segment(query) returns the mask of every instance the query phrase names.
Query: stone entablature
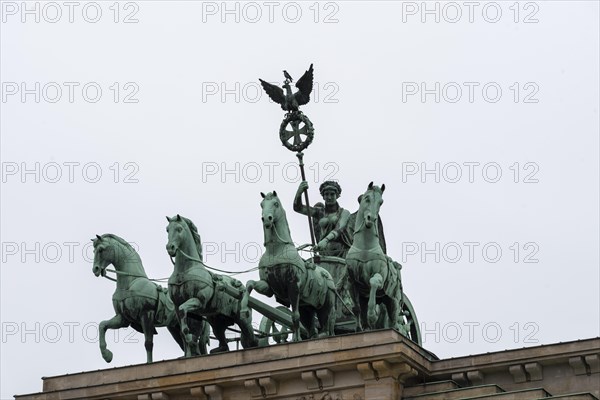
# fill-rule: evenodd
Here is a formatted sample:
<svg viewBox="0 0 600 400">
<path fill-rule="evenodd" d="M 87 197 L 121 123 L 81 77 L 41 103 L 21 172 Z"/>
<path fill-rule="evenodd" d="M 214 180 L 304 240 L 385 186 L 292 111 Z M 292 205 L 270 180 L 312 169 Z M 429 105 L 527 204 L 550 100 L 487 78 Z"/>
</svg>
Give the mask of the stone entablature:
<svg viewBox="0 0 600 400">
<path fill-rule="evenodd" d="M 15 397 L 20 400 L 93 399 L 151 400 L 155 399 L 192 400 L 290 399 L 295 400 L 380 400 L 400 399 L 406 386 L 406 393 L 418 394 L 418 387 L 421 383 L 452 380 L 463 386 L 498 384 L 506 390 L 523 390 L 542 387 L 554 395 L 581 392 L 590 392 L 598 396 L 600 339 L 593 339 L 441 360 L 393 330 L 383 330 L 327 338 L 185 359 L 179 359 L 54 377 L 44 378 L 43 392 Z"/>
</svg>

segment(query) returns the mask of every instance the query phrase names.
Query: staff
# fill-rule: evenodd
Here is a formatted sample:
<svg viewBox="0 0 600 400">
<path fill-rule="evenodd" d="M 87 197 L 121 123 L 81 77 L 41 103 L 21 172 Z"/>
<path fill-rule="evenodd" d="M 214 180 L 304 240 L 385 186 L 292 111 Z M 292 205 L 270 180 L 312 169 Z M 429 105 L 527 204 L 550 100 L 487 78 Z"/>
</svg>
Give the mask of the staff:
<svg viewBox="0 0 600 400">
<path fill-rule="evenodd" d="M 285 78 L 283 88 L 269 83 L 261 79 L 259 79 L 264 90 L 273 101 L 279 104 L 283 110 L 287 112 L 280 126 L 279 134 L 282 144 L 288 149 L 296 152 L 299 162 L 302 180 L 306 182 L 302 151 L 308 147 L 312 141 L 314 136 L 314 129 L 311 121 L 299 110 L 299 106 L 309 103 L 310 97 L 313 87 L 313 65 L 311 64 L 309 68 L 296 83 L 295 87 L 299 90 L 292 94 L 291 84 L 294 80 L 287 71 L 283 71 Z M 310 212 L 307 214 L 311 239 L 311 243 L 317 257 L 315 233 Z M 310 211 L 308 191 L 304 191 L 304 196 L 306 205 Z M 291 130 L 286 129 L 289 126 Z"/>
<path fill-rule="evenodd" d="M 308 221 L 310 232 L 311 239 L 311 243 L 316 255 L 318 250 L 315 249 L 316 243 L 314 229 L 310 212 L 307 212 Z M 301 173 L 302 181 L 306 181 L 303 159 L 303 152 L 299 152 L 295 155 L 298 157 L 300 169 Z M 307 190 L 305 190 L 304 193 L 305 202 L 308 210 L 310 210 L 310 204 Z"/>
</svg>

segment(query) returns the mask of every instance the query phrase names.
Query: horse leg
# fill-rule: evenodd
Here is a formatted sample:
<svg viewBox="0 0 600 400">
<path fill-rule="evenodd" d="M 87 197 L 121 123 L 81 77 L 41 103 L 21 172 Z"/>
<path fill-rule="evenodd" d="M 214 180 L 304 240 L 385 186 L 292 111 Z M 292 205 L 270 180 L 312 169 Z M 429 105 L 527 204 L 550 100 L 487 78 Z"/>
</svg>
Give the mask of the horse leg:
<svg viewBox="0 0 600 400">
<path fill-rule="evenodd" d="M 243 318 L 248 318 L 251 314 L 251 312 L 248 306 L 249 298 L 251 292 L 254 288 L 256 284 L 256 282 L 252 280 L 249 280 L 246 284 L 246 289 L 243 293 L 242 298 L 240 301 L 240 316 Z"/>
<path fill-rule="evenodd" d="M 215 317 L 211 318 L 211 324 L 213 332 L 215 336 L 219 343 L 219 347 L 215 348 L 210 351 L 211 354 L 216 353 L 225 352 L 229 351 L 227 340 L 225 335 L 225 331 L 228 325 L 218 316 Z"/>
<path fill-rule="evenodd" d="M 253 328 L 252 323 L 252 315 L 250 310 L 247 306 L 247 302 L 249 295 L 246 289 L 244 296 L 246 298 L 246 302 L 244 305 L 244 300 L 243 298 L 240 304 L 240 310 L 238 314 L 234 317 L 234 321 L 239 327 L 241 331 L 241 343 L 243 348 L 249 348 L 258 346 L 258 341 L 255 337 Z M 256 283 L 252 281 L 252 284 Z"/>
<path fill-rule="evenodd" d="M 301 340 L 300 329 L 300 318 L 299 305 L 300 291 L 298 285 L 297 278 L 296 280 L 292 280 L 288 286 L 288 294 L 292 310 L 292 322 L 293 336 L 292 340 L 296 342 Z"/>
<path fill-rule="evenodd" d="M 361 300 L 360 293 L 359 289 L 355 280 L 353 270 L 350 269 L 350 266 L 347 266 L 348 270 L 349 293 L 352 299 L 353 303 L 352 311 L 355 316 L 356 321 L 356 325 L 355 332 L 363 332 L 362 318 L 361 313 L 362 315 L 363 308 L 361 304 Z"/>
<path fill-rule="evenodd" d="M 329 290 L 328 294 L 329 298 L 329 303 L 330 305 L 329 310 L 325 310 L 325 315 L 328 317 L 326 327 L 327 325 L 327 331 L 329 336 L 335 336 L 335 331 L 336 317 L 337 313 L 335 312 L 336 298 L 336 292 L 333 290 Z"/>
<path fill-rule="evenodd" d="M 255 336 L 253 328 L 251 323 L 251 319 L 244 317 L 240 315 L 240 317 L 236 318 L 236 323 L 239 327 L 241 331 L 241 343 L 243 348 L 250 348 L 258 346 L 258 341 Z"/>
<path fill-rule="evenodd" d="M 201 325 L 201 329 L 199 339 L 199 345 L 200 355 L 204 355 L 208 354 L 207 347 L 209 345 L 210 339 L 210 332 L 209 325 L 207 321 L 203 320 Z"/>
<path fill-rule="evenodd" d="M 208 353 L 206 347 L 209 340 L 209 332 L 208 323 L 202 318 L 191 317 L 187 319 L 193 336 L 192 337 L 195 344 L 193 350 L 194 355 L 204 355 Z"/>
<path fill-rule="evenodd" d="M 200 309 L 203 303 L 197 298 L 189 299 L 178 307 L 178 312 L 177 314 L 180 322 L 181 332 L 184 341 L 186 345 L 185 348 L 185 356 L 190 357 L 195 353 L 199 352 L 197 349 L 197 343 L 194 339 L 190 331 L 187 321 L 188 313 Z"/>
<path fill-rule="evenodd" d="M 300 315 L 300 321 L 306 329 L 308 333 L 307 339 L 315 337 L 317 333 L 315 325 L 315 313 L 310 306 L 306 306 L 301 308 Z"/>
<path fill-rule="evenodd" d="M 127 327 L 129 325 L 121 315 L 118 314 L 109 320 L 101 321 L 99 325 L 99 343 L 101 352 L 103 359 L 108 363 L 112 362 L 113 354 L 109 349 L 108 351 L 105 336 L 107 329 L 118 329 Z"/>
<path fill-rule="evenodd" d="M 383 288 L 383 278 L 379 273 L 375 273 L 369 281 L 370 286 L 370 290 L 368 304 L 368 311 L 367 316 L 368 320 L 368 324 L 371 329 L 375 329 L 377 320 L 377 315 L 375 310 L 376 306 L 376 294 L 377 290 Z"/>
<path fill-rule="evenodd" d="M 334 290 L 329 289 L 327 295 L 326 300 L 323 306 L 317 312 L 317 314 L 321 328 L 318 336 L 335 336 L 335 323 L 337 314 L 334 306 L 335 306 L 337 301 Z"/>
<path fill-rule="evenodd" d="M 177 343 L 181 349 L 185 352 L 185 345 L 181 333 L 180 322 L 178 313 L 174 309 L 174 318 L 169 318 L 170 322 L 167 328 L 169 332 L 173 338 Z M 171 295 L 168 295 L 169 301 Z"/>
<path fill-rule="evenodd" d="M 400 309 L 398 300 L 399 299 L 385 296 L 384 303 L 387 310 L 388 317 L 390 328 L 398 330 L 402 330 L 401 329 L 398 323 L 399 321 L 399 313 Z"/>
<path fill-rule="evenodd" d="M 141 320 L 141 324 L 145 339 L 145 347 L 147 355 L 147 363 L 152 363 L 153 340 L 154 330 L 154 319 L 155 315 L 154 311 L 149 311 L 142 315 Z"/>
<path fill-rule="evenodd" d="M 169 332 L 182 350 L 185 351 L 185 347 L 181 334 L 180 328 L 178 323 L 176 324 L 174 323 L 168 326 L 167 327 L 167 328 Z"/>
<path fill-rule="evenodd" d="M 397 292 L 395 297 L 390 300 L 394 313 L 393 315 L 396 320 L 392 320 L 393 324 L 393 328 L 399 331 L 403 336 L 409 337 L 409 327 L 406 322 L 405 319 L 406 314 L 402 311 L 403 303 L 403 295 L 401 289 L 397 291 Z"/>
<path fill-rule="evenodd" d="M 358 320 L 360 323 L 361 330 L 365 329 L 370 329 L 368 323 L 367 315 L 368 307 L 368 298 L 360 296 L 358 298 L 359 309 Z"/>
<path fill-rule="evenodd" d="M 269 285 L 266 281 L 262 280 L 256 281 L 251 280 L 246 283 L 246 300 L 245 304 L 247 307 L 248 300 L 247 296 L 251 295 L 252 290 L 256 290 L 259 293 L 268 297 L 272 297 L 274 294 Z M 242 299 L 242 308 L 244 305 L 244 299 Z"/>
<path fill-rule="evenodd" d="M 262 280 L 257 281 L 249 280 L 246 284 L 246 289 L 243 294 L 240 304 L 240 316 L 245 319 L 251 319 L 251 311 L 248 305 L 250 295 L 253 290 L 255 290 L 259 293 L 268 297 L 272 297 L 274 294 L 269 285 L 266 281 Z"/>
</svg>

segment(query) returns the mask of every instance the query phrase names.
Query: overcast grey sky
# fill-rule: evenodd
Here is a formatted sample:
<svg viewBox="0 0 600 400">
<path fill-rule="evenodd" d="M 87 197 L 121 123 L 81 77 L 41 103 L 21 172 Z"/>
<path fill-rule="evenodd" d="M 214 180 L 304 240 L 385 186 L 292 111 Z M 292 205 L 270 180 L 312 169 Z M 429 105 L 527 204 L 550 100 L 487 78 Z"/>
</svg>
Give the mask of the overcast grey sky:
<svg viewBox="0 0 600 400">
<path fill-rule="evenodd" d="M 1 398 L 42 390 L 40 377 L 145 362 L 142 336 L 128 330 L 107 336 L 115 358 L 109 366 L 101 358 L 96 338 L 97 322 L 114 316 L 110 299 L 115 284 L 92 276 L 90 240 L 95 234 L 114 233 L 136 244 L 149 277 L 168 277 L 173 270 L 166 253 L 166 215 L 180 214 L 193 219 L 201 232 L 207 264 L 238 271 L 256 266 L 263 241 L 258 193 L 276 190 L 285 203 L 294 240 L 299 244 L 310 241 L 305 217 L 292 212 L 292 201 L 299 181 L 295 155 L 281 146 L 277 133 L 284 113 L 259 90 L 258 78 L 281 83 L 284 68 L 296 79 L 314 62 L 316 89 L 304 111 L 315 124 L 315 140 L 305 153 L 311 200 L 319 200 L 318 185 L 326 178 L 338 180 L 343 189 L 340 204 L 354 212 L 357 198 L 370 181 L 387 184 L 381 211 L 390 256 L 403 263 L 402 279 L 425 334 L 424 346 L 442 358 L 599 336 L 599 128 L 598 1 L 436 3 L 432 2 L 278 2 L 231 3 L 178 1 L 27 3 L 2 1 L 1 50 L 2 263 L 1 272 Z M 182 355 L 163 328 L 155 340 L 156 361 Z M 241 276 L 244 281 L 258 277 L 256 273 Z"/>
</svg>

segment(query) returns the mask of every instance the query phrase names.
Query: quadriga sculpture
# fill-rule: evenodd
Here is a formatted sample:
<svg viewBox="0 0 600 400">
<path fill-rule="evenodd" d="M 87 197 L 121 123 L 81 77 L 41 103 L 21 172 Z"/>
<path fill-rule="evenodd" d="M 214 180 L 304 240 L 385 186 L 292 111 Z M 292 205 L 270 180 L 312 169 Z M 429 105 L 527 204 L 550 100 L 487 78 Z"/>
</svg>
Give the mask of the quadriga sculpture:
<svg viewBox="0 0 600 400">
<path fill-rule="evenodd" d="M 112 319 L 99 322 L 99 341 L 101 353 L 106 362 L 112 362 L 113 354 L 107 347 L 105 336 L 107 330 L 124 328 L 131 326 L 137 331 L 145 335 L 145 346 L 148 363 L 152 362 L 153 336 L 157 333 L 154 327 L 166 327 L 183 351 L 183 344 L 180 332 L 180 326 L 175 314 L 175 307 L 163 287 L 149 280 L 145 272 L 139 255 L 130 244 L 118 236 L 111 234 L 104 234 L 93 239 L 94 257 L 92 270 L 95 276 L 106 277 L 108 265 L 112 264 L 117 275 L 116 282 L 116 288 L 112 298 L 113 307 L 116 314 Z M 206 348 L 209 338 L 209 331 L 207 325 L 203 321 L 199 321 L 192 326 L 197 342 L 195 346 L 200 354 L 206 354 Z"/>
</svg>

